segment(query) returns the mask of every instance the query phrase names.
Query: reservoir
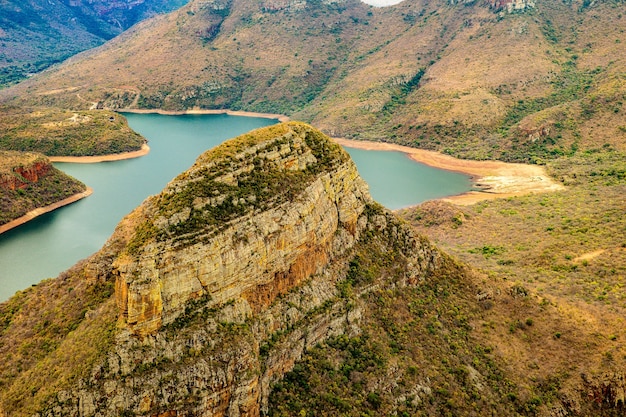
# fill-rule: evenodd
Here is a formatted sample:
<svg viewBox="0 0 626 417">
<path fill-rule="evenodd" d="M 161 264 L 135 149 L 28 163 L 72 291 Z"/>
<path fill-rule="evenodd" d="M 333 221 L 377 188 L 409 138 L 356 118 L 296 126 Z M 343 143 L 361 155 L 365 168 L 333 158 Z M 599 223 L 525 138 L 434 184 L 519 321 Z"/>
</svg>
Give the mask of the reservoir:
<svg viewBox="0 0 626 417">
<path fill-rule="evenodd" d="M 191 166 L 200 154 L 228 139 L 257 128 L 277 123 L 274 119 L 221 115 L 186 115 L 170 116 L 154 114 L 125 114 L 131 127 L 148 139 L 151 150 L 148 155 L 135 159 L 89 164 L 54 163 L 56 167 L 85 183 L 94 190 L 92 195 L 75 203 L 39 217 L 19 227 L 0 235 L 0 302 L 4 301 L 16 292 L 47 278 L 53 277 L 100 249 L 121 219 L 150 195 L 159 193 L 171 179 Z M 395 209 L 421 203 L 427 200 L 461 193 L 470 190 L 470 182 L 467 176 L 418 164 L 400 152 L 368 151 L 347 148 L 355 162 L 360 173 L 370 186 L 372 197 L 388 208 Z"/>
</svg>

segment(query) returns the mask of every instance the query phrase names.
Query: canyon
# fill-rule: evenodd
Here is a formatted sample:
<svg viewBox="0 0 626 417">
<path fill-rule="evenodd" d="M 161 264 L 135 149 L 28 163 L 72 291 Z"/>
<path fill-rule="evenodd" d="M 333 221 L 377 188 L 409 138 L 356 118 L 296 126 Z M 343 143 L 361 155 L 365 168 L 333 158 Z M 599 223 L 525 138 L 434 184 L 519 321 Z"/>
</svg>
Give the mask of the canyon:
<svg viewBox="0 0 626 417">
<path fill-rule="evenodd" d="M 316 129 L 299 123 L 284 124 L 245 135 L 201 156 L 196 164 L 125 218 L 102 250 L 56 278 L 27 289 L 0 306 L 0 415 L 49 415 L 495 415 L 584 416 L 624 415 L 624 264 L 625 161 L 623 22 L 623 1 L 405 1 L 391 8 L 373 9 L 357 1 L 192 1 L 180 11 L 141 24 L 99 49 L 0 92 L 2 101 L 19 106 L 54 106 L 79 110 L 92 102 L 103 108 L 183 111 L 228 108 L 287 114 L 335 136 L 391 142 L 471 159 L 530 163 L 544 167 L 557 186 L 553 192 L 492 200 L 461 207 L 438 200 L 393 215 L 372 201 L 348 158 Z"/>
</svg>

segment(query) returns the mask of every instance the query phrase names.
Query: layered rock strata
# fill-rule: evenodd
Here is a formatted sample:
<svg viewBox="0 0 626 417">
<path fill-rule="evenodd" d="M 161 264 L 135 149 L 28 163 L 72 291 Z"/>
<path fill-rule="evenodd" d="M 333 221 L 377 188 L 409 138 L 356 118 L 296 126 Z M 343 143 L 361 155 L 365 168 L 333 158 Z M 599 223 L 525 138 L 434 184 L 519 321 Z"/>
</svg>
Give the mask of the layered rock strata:
<svg viewBox="0 0 626 417">
<path fill-rule="evenodd" d="M 366 186 L 352 163 L 338 146 L 330 143 L 313 143 L 320 140 L 313 131 L 302 125 L 290 124 L 271 128 L 272 138 L 228 155 L 223 160 L 215 161 L 204 158 L 169 185 L 159 197 L 148 201 L 140 210 L 145 220 L 140 227 L 151 232 L 152 237 L 136 253 L 128 253 L 118 259 L 115 265 L 119 274 L 116 283 L 117 298 L 123 317 L 133 334 L 145 336 L 172 322 L 184 311 L 185 303 L 202 295 L 210 295 L 213 305 L 220 305 L 232 299 L 243 299 L 249 312 L 257 312 L 271 304 L 273 300 L 328 264 L 346 245 L 337 248 L 332 245 L 338 236 L 350 244 L 359 236 L 357 221 L 369 199 Z M 324 158 L 329 158 L 328 166 L 320 170 Z"/>
</svg>

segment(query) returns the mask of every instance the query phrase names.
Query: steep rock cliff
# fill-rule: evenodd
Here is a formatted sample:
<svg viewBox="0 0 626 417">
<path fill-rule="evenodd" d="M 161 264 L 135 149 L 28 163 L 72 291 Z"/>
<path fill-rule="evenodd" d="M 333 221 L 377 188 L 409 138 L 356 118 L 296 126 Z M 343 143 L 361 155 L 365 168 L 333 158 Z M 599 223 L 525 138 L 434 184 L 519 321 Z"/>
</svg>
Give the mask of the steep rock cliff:
<svg viewBox="0 0 626 417">
<path fill-rule="evenodd" d="M 119 305 L 125 320 L 134 334 L 146 335 L 175 320 L 183 311 L 186 302 L 201 295 L 210 295 L 213 305 L 220 305 L 229 300 L 243 298 L 250 311 L 257 312 L 266 307 L 280 294 L 285 292 L 324 266 L 346 246 L 337 249 L 332 246 L 336 235 L 349 242 L 358 238 L 357 220 L 369 199 L 365 184 L 350 161 L 337 145 L 322 142 L 319 135 L 302 125 L 292 124 L 269 129 L 270 139 L 228 154 L 218 161 L 204 157 L 188 171 L 170 184 L 159 197 L 148 201 L 142 208 L 142 215 L 146 220 L 139 227 L 150 232 L 151 238 L 136 250 L 131 250 L 117 260 L 115 265 L 120 274 L 116 282 Z"/>
<path fill-rule="evenodd" d="M 238 138 L 202 155 L 193 167 L 173 180 L 160 195 L 149 198 L 123 221 L 100 253 L 64 276 L 67 285 L 114 285 L 118 312 L 117 327 L 107 345 L 81 364 L 80 378 L 58 377 L 48 385 L 31 390 L 38 383 L 31 379 L 22 395 L 15 380 L 0 378 L 9 386 L 0 406 L 10 415 L 24 415 L 37 411 L 42 415 L 110 416 L 133 413 L 137 415 L 259 416 L 266 407 L 272 384 L 288 372 L 305 351 L 331 336 L 358 334 L 363 301 L 358 296 L 375 289 L 413 285 L 455 264 L 370 199 L 366 186 L 344 150 L 305 124 L 291 123 L 269 127 Z M 355 273 L 354 265 L 369 252 L 393 261 L 394 274 Z M 90 329 L 116 322 L 105 303 L 91 306 L 76 327 Z M 36 372 L 41 379 L 40 365 L 22 373 Z M 12 355 L 8 367 L 21 358 Z M 11 335 L 11 324 L 2 335 Z"/>
</svg>

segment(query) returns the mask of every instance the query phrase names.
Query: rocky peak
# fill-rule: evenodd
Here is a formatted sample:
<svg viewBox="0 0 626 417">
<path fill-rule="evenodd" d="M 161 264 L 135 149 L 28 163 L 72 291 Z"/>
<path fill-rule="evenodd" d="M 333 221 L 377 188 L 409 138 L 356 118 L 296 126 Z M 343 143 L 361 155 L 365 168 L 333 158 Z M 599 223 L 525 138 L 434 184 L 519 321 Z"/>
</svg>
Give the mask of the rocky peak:
<svg viewBox="0 0 626 417">
<path fill-rule="evenodd" d="M 488 2 L 478 3 L 487 5 L 496 12 L 505 11 L 509 13 L 517 12 L 535 8 L 535 0 L 489 0 Z M 449 4 L 454 5 L 468 5 L 477 3 L 477 0 L 449 0 Z"/>
<path fill-rule="evenodd" d="M 333 244 L 338 236 L 347 241 L 358 239 L 357 221 L 370 197 L 352 162 L 343 150 L 306 125 L 290 123 L 266 128 L 219 147 L 200 157 L 193 167 L 170 183 L 161 195 L 147 201 L 135 215 L 141 220 L 125 254 L 116 261 L 117 274 L 116 295 L 122 317 L 134 334 L 145 336 L 172 322 L 184 312 L 185 302 L 207 295 L 215 306 L 233 300 L 244 301 L 245 311 L 254 312 L 267 306 L 277 297 L 322 268 L 337 254 Z"/>
<path fill-rule="evenodd" d="M 509 13 L 517 12 L 535 8 L 535 0 L 492 0 L 491 7 L 497 11 L 506 11 Z"/>
<path fill-rule="evenodd" d="M 311 1 L 303 0 L 263 0 L 261 4 L 262 11 L 270 12 L 274 12 L 283 10 L 294 11 L 305 9 Z M 330 5 L 344 3 L 346 0 L 322 0 L 321 3 L 326 5 Z"/>
</svg>

